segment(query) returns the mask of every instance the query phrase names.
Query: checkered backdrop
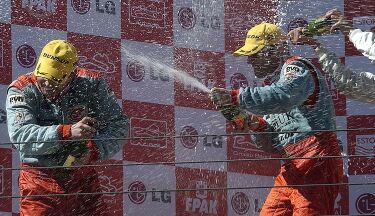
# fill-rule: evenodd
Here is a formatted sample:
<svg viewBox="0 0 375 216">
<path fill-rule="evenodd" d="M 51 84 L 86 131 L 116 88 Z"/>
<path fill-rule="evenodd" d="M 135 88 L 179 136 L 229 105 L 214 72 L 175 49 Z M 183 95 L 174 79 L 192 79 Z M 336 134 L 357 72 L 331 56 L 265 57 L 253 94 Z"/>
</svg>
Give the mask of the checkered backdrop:
<svg viewBox="0 0 375 216">
<path fill-rule="evenodd" d="M 269 189 L 214 191 L 141 193 L 145 190 L 228 187 L 269 186 L 273 184 L 273 178 L 281 163 L 273 161 L 237 163 L 211 163 L 144 166 L 104 166 L 107 164 L 127 164 L 131 162 L 172 162 L 210 160 L 225 160 L 267 157 L 273 156 L 259 150 L 245 137 L 227 137 L 221 135 L 231 132 L 223 117 L 213 108 L 206 93 L 193 85 L 183 83 L 175 79 L 168 67 L 187 72 L 208 87 L 212 86 L 234 88 L 245 85 L 252 86 L 257 84 L 251 69 L 244 58 L 233 58 L 231 53 L 242 44 L 247 29 L 262 21 L 279 22 L 285 31 L 307 22 L 332 8 L 338 8 L 354 21 L 356 27 L 366 30 L 375 28 L 375 0 L 333 0 L 327 1 L 291 0 L 106 0 L 1 0 L 0 5 L 0 99 L 0 143 L 9 143 L 6 126 L 5 102 L 7 85 L 21 74 L 32 71 L 42 47 L 50 40 L 60 38 L 70 40 L 79 50 L 80 66 L 102 73 L 116 94 L 119 103 L 130 118 L 131 125 L 130 136 L 163 136 L 209 134 L 213 136 L 195 137 L 179 139 L 162 139 L 132 140 L 110 161 L 100 162 L 103 166 L 99 168 L 101 184 L 105 192 L 135 191 L 129 194 L 105 195 L 106 201 L 116 215 L 258 215 Z M 337 124 L 339 129 L 375 126 L 375 110 L 373 105 L 347 100 L 344 95 L 337 91 L 333 83 L 329 83 L 336 106 Z M 375 186 L 344 186 L 337 198 L 334 207 L 337 214 L 375 214 Z M 346 37 L 341 34 L 319 37 L 322 43 L 335 52 L 354 71 L 375 71 L 375 67 L 352 46 Z M 375 154 L 375 133 L 353 132 L 337 132 L 345 154 Z M 345 162 L 345 179 L 350 183 L 375 182 L 375 158 L 364 158 Z M 0 170 L 0 196 L 18 195 L 18 171 Z M 19 154 L 8 145 L 2 145 L 0 149 L 0 168 L 19 167 Z M 0 215 L 18 215 L 18 199 L 0 199 Z M 315 58 L 313 50 L 305 46 L 291 46 L 292 54 Z"/>
</svg>

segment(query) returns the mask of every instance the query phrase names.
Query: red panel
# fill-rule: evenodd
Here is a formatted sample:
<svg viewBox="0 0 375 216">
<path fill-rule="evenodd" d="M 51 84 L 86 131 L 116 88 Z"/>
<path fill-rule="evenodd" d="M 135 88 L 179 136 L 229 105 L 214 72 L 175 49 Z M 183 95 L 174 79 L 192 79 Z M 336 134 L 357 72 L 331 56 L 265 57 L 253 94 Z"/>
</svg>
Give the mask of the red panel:
<svg viewBox="0 0 375 216">
<path fill-rule="evenodd" d="M 0 153 L 1 157 L 0 162 L 0 197 L 3 196 L 11 196 L 12 194 L 12 171 L 10 170 L 4 170 L 4 168 L 11 168 L 12 166 L 12 150 L 7 148 L 0 148 Z M 0 211 L 7 212 L 11 212 L 12 210 L 12 199 L 8 198 L 0 198 Z"/>
<path fill-rule="evenodd" d="M 11 83 L 12 79 L 12 55 L 11 34 L 11 26 L 10 24 L 6 24 L 0 23 L 0 30 L 1 28 L 0 35 L 0 72 L 1 76 L 0 77 L 0 84 L 8 85 Z"/>
<path fill-rule="evenodd" d="M 89 69 L 96 72 L 100 72 L 106 80 L 111 89 L 113 90 L 117 98 L 121 98 L 122 93 L 121 84 L 122 75 L 121 72 L 121 43 L 120 39 L 116 39 L 104 37 L 81 34 L 73 33 L 69 33 L 68 38 L 75 46 L 77 48 L 79 57 L 78 66 Z"/>
<path fill-rule="evenodd" d="M 206 190 L 198 190 L 196 191 L 192 191 L 178 192 L 176 195 L 176 215 L 183 216 L 193 215 L 208 216 L 215 215 L 222 216 L 227 215 L 227 194 L 225 190 L 210 191 Z M 227 181 L 226 173 L 224 172 L 204 170 L 184 168 L 176 167 L 176 189 L 187 189 L 210 188 L 225 188 Z"/>
<path fill-rule="evenodd" d="M 67 30 L 67 1 L 61 1 L 41 0 L 37 1 L 33 0 L 12 0 L 12 23 L 14 24 L 45 28 L 63 30 Z"/>
<path fill-rule="evenodd" d="M 358 131 L 347 131 L 348 151 L 348 155 L 375 155 L 375 130 L 362 130 Z M 348 171 L 350 175 L 358 175 L 375 174 L 375 157 L 362 157 L 360 158 L 352 158 L 348 161 L 349 165 Z M 347 125 L 348 129 L 371 128 L 375 128 L 375 116 L 371 115 L 367 116 L 351 116 L 347 118 Z"/>
<path fill-rule="evenodd" d="M 101 188 L 104 193 L 119 192 L 119 194 L 107 194 L 103 195 L 103 199 L 107 206 L 111 211 L 111 215 L 118 216 L 123 216 L 123 194 L 121 193 L 123 190 L 123 170 L 122 161 L 109 160 L 104 162 L 103 161 L 96 163 L 102 165 L 101 167 L 96 167 L 96 171 L 98 172 L 99 176 L 100 184 Z M 116 166 L 106 166 L 106 164 L 116 164 Z"/>
<path fill-rule="evenodd" d="M 128 161 L 147 162 L 170 162 L 175 161 L 175 144 L 173 138 L 162 138 L 166 136 L 175 136 L 174 111 L 174 107 L 172 106 L 132 101 L 123 101 L 123 108 L 124 111 L 130 119 L 130 137 L 141 137 L 146 139 L 131 139 L 124 147 L 124 159 Z M 156 137 L 154 138 L 148 138 L 150 137 Z"/>
<path fill-rule="evenodd" d="M 125 39 L 146 42 L 157 43 L 162 44 L 171 45 L 173 41 L 173 0 L 161 0 L 163 1 L 145 0 L 141 1 L 137 0 L 129 0 L 125 1 L 122 1 L 121 10 L 122 8 L 121 17 L 122 21 L 121 28 L 121 37 Z"/>
<path fill-rule="evenodd" d="M 273 23 L 275 22 L 276 14 L 277 1 L 263 0 L 225 0 L 225 48 L 226 52 L 233 52 L 239 48 L 243 46 L 247 32 L 250 28 L 264 21 Z"/>
<path fill-rule="evenodd" d="M 225 87 L 225 73 L 224 54 L 206 51 L 203 51 L 185 48 L 175 48 L 174 53 L 174 60 L 176 68 L 185 72 L 199 81 L 209 89 L 213 87 Z M 214 109 L 213 103 L 209 98 L 209 94 L 195 87 L 187 82 L 185 83 L 178 81 L 175 84 L 175 105 L 180 106 L 207 109 Z"/>
<path fill-rule="evenodd" d="M 256 146 L 249 136 L 237 135 L 239 136 L 228 136 L 227 141 L 228 160 L 236 160 L 257 158 L 261 158 L 280 157 L 279 155 L 273 155 L 265 152 L 256 147 Z M 263 161 L 258 161 L 236 162 L 232 162 L 228 163 L 228 171 L 248 174 L 262 175 L 269 176 L 276 176 L 280 169 L 280 161 L 274 160 L 265 160 Z M 227 127 L 227 134 L 235 133 L 232 126 L 228 122 Z"/>
</svg>

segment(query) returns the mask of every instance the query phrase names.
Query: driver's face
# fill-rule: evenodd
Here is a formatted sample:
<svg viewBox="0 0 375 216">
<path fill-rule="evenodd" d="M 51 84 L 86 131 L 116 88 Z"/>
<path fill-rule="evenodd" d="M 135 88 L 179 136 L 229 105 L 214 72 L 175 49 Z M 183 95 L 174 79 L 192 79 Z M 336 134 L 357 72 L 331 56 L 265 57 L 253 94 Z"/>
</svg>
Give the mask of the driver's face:
<svg viewBox="0 0 375 216">
<path fill-rule="evenodd" d="M 259 52 L 253 55 L 249 56 L 248 57 L 247 63 L 252 65 L 253 66 L 255 75 L 259 78 L 263 78 L 268 75 L 274 73 L 274 72 L 280 64 L 280 57 L 281 59 L 280 53 L 278 49 L 274 47 L 265 47 Z"/>
<path fill-rule="evenodd" d="M 37 77 L 37 83 L 39 87 L 40 90 L 45 97 L 52 101 L 57 99 L 64 91 L 69 85 L 71 81 L 72 77 L 69 77 L 67 81 L 63 84 L 58 84 L 48 79 L 41 77 Z"/>
</svg>

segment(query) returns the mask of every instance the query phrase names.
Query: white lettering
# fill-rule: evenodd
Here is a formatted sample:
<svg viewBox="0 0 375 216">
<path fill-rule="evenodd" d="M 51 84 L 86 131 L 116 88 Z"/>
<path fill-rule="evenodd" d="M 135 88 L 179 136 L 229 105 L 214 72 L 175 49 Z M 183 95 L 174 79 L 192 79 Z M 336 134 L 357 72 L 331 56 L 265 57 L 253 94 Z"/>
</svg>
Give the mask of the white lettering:
<svg viewBox="0 0 375 216">
<path fill-rule="evenodd" d="M 185 202 L 186 204 L 186 206 L 185 211 L 189 212 L 192 210 L 190 210 L 192 206 L 192 198 L 187 198 Z"/>
<path fill-rule="evenodd" d="M 210 200 L 209 211 L 209 213 L 213 214 L 217 214 L 217 207 L 218 203 L 217 200 Z"/>
<path fill-rule="evenodd" d="M 201 203 L 200 199 L 196 198 L 194 198 L 193 201 L 192 211 L 195 212 L 197 208 L 198 209 L 200 207 Z"/>
<path fill-rule="evenodd" d="M 375 135 L 357 135 L 356 137 L 356 141 L 357 145 L 364 145 L 375 144 Z"/>
<path fill-rule="evenodd" d="M 201 201 L 201 203 L 199 211 L 201 213 L 208 213 L 208 206 L 207 199 L 206 201 L 205 199 Z"/>
<path fill-rule="evenodd" d="M 56 11 L 56 0 L 22 0 L 21 7 L 24 9 L 41 11 L 51 13 L 55 13 Z"/>
<path fill-rule="evenodd" d="M 185 204 L 185 210 L 188 212 L 200 213 L 213 214 L 217 215 L 217 211 L 218 201 L 216 200 L 211 200 L 195 198 L 186 198 Z"/>
</svg>

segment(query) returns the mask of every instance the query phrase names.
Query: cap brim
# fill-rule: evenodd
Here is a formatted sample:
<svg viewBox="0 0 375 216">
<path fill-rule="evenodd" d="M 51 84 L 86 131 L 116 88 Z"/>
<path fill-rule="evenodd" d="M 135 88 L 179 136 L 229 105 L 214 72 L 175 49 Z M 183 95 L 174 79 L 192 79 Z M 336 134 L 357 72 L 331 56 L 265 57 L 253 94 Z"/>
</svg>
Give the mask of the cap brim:
<svg viewBox="0 0 375 216">
<path fill-rule="evenodd" d="M 43 77 L 50 80 L 54 81 L 57 84 L 64 84 L 74 69 L 74 67 L 56 68 L 42 64 L 40 66 L 35 68 L 35 75 L 39 77 Z M 57 76 L 57 74 L 66 74 L 65 78 Z"/>
<path fill-rule="evenodd" d="M 253 55 L 257 53 L 265 47 L 265 45 L 261 45 L 247 44 L 249 45 L 245 45 L 233 53 L 233 54 L 235 57 L 242 56 L 248 56 Z"/>
</svg>

